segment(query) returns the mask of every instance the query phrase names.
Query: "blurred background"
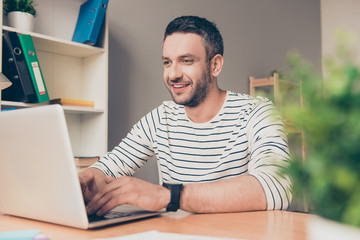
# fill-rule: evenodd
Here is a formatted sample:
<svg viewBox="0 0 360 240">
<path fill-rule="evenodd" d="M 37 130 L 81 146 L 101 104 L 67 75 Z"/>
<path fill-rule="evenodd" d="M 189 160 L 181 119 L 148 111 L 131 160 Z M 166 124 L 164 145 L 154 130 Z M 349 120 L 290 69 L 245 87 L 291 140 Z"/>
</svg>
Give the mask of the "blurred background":
<svg viewBox="0 0 360 240">
<path fill-rule="evenodd" d="M 223 37 L 225 49 L 224 57 L 225 61 L 223 70 L 218 80 L 220 88 L 242 93 L 249 93 L 249 76 L 262 77 L 268 77 L 273 70 L 287 72 L 287 55 L 290 50 L 296 49 L 304 58 L 308 60 L 321 72 L 321 57 L 332 52 L 335 45 L 333 35 L 335 30 L 339 28 L 353 31 L 360 34 L 359 15 L 360 1 L 356 0 L 254 0 L 184 0 L 180 1 L 158 0 L 111 0 L 107 10 L 109 25 L 109 115 L 108 136 L 109 150 L 113 149 L 126 135 L 134 124 L 143 116 L 166 100 L 171 98 L 163 83 L 162 73 L 163 69 L 161 60 L 163 35 L 167 24 L 176 17 L 183 15 L 195 15 L 206 18 L 216 23 Z M 152 158 L 149 163 L 137 172 L 135 176 L 154 183 L 159 182 L 156 159 Z M 360 45 L 357 50 L 360 54 Z"/>
</svg>

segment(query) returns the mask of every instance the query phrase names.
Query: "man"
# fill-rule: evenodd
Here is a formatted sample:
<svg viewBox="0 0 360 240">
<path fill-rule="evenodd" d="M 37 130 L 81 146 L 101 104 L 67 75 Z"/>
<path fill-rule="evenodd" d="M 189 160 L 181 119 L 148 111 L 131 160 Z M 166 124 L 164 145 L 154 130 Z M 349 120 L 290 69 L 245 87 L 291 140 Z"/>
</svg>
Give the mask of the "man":
<svg viewBox="0 0 360 240">
<path fill-rule="evenodd" d="M 289 155 L 287 142 L 281 120 L 275 113 L 273 104 L 265 98 L 257 98 L 222 90 L 217 86 L 217 79 L 223 67 L 223 41 L 220 33 L 214 24 L 203 18 L 192 16 L 184 16 L 175 19 L 167 25 L 163 45 L 164 82 L 174 100 L 165 102 L 142 118 L 132 129 L 125 139 L 90 168 L 79 174 L 85 200 L 89 202 L 87 206 L 88 213 L 101 215 L 119 205 L 126 204 L 135 205 L 148 210 L 158 210 L 165 208 L 170 211 L 175 211 L 179 208 L 187 211 L 201 213 L 246 211 L 272 209 L 286 209 L 291 201 L 290 184 L 289 179 L 281 174 L 281 168 L 288 163 Z M 153 184 L 131 177 L 133 173 L 143 165 L 153 154 L 158 158 L 163 186 Z"/>
</svg>

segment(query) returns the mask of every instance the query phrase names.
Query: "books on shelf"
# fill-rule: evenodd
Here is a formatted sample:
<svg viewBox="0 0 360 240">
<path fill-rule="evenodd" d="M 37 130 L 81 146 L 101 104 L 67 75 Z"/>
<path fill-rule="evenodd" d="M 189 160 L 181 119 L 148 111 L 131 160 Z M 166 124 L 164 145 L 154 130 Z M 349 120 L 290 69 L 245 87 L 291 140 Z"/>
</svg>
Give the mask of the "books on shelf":
<svg viewBox="0 0 360 240">
<path fill-rule="evenodd" d="M 75 106 L 90 107 L 94 107 L 95 105 L 94 101 L 82 100 L 75 99 L 63 98 L 55 98 L 57 99 L 52 99 L 50 100 L 50 104 L 57 104 L 71 106 Z"/>
<path fill-rule="evenodd" d="M 74 157 L 75 164 L 79 172 L 80 171 L 84 169 L 87 168 L 99 160 L 101 158 L 98 156 L 91 156 L 89 157 Z"/>
<path fill-rule="evenodd" d="M 2 68 L 5 74 L 13 84 L 8 90 L 4 91 L 4 100 L 32 103 L 41 103 L 49 100 L 48 94 L 41 70 L 32 39 L 30 35 L 20 35 L 15 32 L 9 31 L 3 31 L 3 62 Z"/>
<path fill-rule="evenodd" d="M 108 0 L 88 0 L 81 5 L 79 13 L 77 22 L 73 36 L 72 41 L 83 43 L 91 45 L 95 45 L 98 39 L 100 30 L 102 25 L 103 24 L 108 3 Z"/>
<path fill-rule="evenodd" d="M 9 110 L 13 110 L 19 108 L 34 107 L 51 104 L 59 104 L 65 107 L 65 106 L 70 108 L 65 108 L 68 110 L 84 112 L 103 112 L 103 110 L 101 109 L 95 109 L 93 101 L 80 100 L 72 99 L 67 99 L 64 102 L 64 98 L 60 98 L 58 99 L 53 99 L 49 101 L 38 103 L 29 103 L 10 101 L 2 101 L 2 106 L 6 106 L 5 107 L 4 109 Z M 72 107 L 76 107 L 77 108 L 72 108 Z"/>
</svg>

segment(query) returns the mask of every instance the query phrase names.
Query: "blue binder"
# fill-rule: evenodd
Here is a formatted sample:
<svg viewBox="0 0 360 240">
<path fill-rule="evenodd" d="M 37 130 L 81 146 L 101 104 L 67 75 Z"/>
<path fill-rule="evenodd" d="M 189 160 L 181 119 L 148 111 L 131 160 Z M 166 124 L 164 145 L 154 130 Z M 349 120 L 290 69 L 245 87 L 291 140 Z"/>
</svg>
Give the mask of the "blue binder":
<svg viewBox="0 0 360 240">
<path fill-rule="evenodd" d="M 108 5 L 108 0 L 89 0 L 81 5 L 78 18 L 77 23 L 72 40 L 76 42 L 83 43 L 91 45 L 95 45 L 98 39 L 99 33 L 103 22 L 105 17 L 105 13 Z"/>
</svg>

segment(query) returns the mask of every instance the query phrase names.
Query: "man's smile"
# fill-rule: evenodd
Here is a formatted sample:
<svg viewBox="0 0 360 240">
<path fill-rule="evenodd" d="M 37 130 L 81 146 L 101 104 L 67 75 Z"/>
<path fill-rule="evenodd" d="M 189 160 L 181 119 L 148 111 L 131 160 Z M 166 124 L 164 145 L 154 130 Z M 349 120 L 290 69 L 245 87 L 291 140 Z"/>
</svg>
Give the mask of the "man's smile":
<svg viewBox="0 0 360 240">
<path fill-rule="evenodd" d="M 171 88 L 172 87 L 174 92 L 177 93 L 184 91 L 189 85 L 190 87 L 190 83 L 185 83 L 181 84 L 171 84 Z"/>
</svg>

